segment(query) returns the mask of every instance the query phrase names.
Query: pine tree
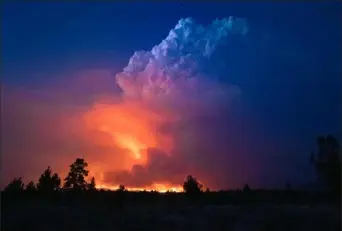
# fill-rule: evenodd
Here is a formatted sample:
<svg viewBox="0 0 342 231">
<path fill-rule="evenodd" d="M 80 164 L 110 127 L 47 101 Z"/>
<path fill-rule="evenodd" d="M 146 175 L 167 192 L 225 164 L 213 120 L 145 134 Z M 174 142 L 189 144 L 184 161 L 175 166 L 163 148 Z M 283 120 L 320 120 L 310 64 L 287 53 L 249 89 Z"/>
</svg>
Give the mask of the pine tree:
<svg viewBox="0 0 342 231">
<path fill-rule="evenodd" d="M 202 192 L 203 185 L 198 182 L 197 179 L 190 175 L 189 175 L 183 185 L 184 192 L 187 194 L 192 195 L 198 194 Z"/>
<path fill-rule="evenodd" d="M 312 153 L 310 159 L 315 168 L 317 175 L 318 181 L 322 182 L 330 191 L 332 193 L 339 197 L 341 192 L 341 168 L 342 164 L 341 159 L 341 151 L 340 146 L 337 140 L 332 136 L 328 136 L 324 137 L 318 137 L 317 142 L 318 152 L 315 156 L 315 153 Z"/>
<path fill-rule="evenodd" d="M 52 171 L 49 165 L 48 167 L 41 175 L 38 181 L 37 187 L 38 191 L 42 192 L 46 192 L 46 193 L 50 192 L 57 191 L 60 189 L 61 184 L 61 180 L 57 173 L 52 174 Z"/>
<path fill-rule="evenodd" d="M 85 169 L 88 165 L 85 161 L 84 159 L 78 158 L 70 166 L 70 170 L 65 180 L 63 188 L 68 189 L 74 189 L 83 190 L 87 189 L 87 183 L 85 179 L 88 175 L 89 171 Z"/>
</svg>

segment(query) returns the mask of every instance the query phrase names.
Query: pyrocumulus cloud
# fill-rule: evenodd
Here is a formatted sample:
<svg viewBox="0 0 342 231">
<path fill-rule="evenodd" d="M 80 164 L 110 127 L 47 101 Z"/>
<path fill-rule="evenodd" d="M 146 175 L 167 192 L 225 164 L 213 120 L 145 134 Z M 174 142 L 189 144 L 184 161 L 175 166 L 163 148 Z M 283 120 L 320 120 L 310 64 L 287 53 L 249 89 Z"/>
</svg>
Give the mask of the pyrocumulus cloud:
<svg viewBox="0 0 342 231">
<path fill-rule="evenodd" d="M 84 157 L 89 163 L 90 173 L 96 177 L 98 184 L 105 185 L 113 185 L 124 184 L 128 187 L 152 187 L 157 184 L 162 185 L 180 185 L 187 174 L 193 174 L 207 186 L 215 189 L 241 186 L 242 182 L 256 182 L 258 177 L 259 162 L 249 154 L 254 151 L 256 146 L 246 140 L 251 130 L 249 124 L 240 117 L 236 106 L 243 89 L 228 83 L 230 78 L 220 71 L 221 66 L 220 56 L 229 51 L 225 47 L 234 39 L 238 40 L 249 35 L 246 20 L 231 17 L 221 20 L 216 20 L 208 25 L 199 25 L 191 18 L 181 19 L 161 43 L 153 47 L 148 51 L 138 51 L 133 54 L 124 70 L 114 76 L 108 71 L 84 71 L 79 74 L 57 84 L 51 84 L 35 90 L 4 88 L 3 109 L 3 163 L 5 175 L 4 180 L 6 184 L 13 176 L 23 176 L 26 181 L 36 178 L 49 164 L 64 177 L 68 170 L 68 165 L 77 157 Z M 225 84 L 220 82 L 219 78 L 226 78 Z M 19 163 L 21 168 L 12 168 Z"/>
<path fill-rule="evenodd" d="M 175 27 L 161 43 L 153 47 L 151 51 L 141 51 L 135 52 L 122 72 L 116 75 L 117 82 L 123 91 L 124 100 L 138 102 L 143 105 L 144 110 L 154 111 L 159 116 L 159 120 L 153 121 L 155 130 L 162 136 L 168 137 L 172 142 L 172 149 L 165 151 L 162 146 L 157 149 L 147 150 L 148 160 L 147 165 L 134 165 L 130 171 L 107 173 L 109 179 L 132 185 L 148 185 L 154 182 L 170 182 L 174 184 L 179 183 L 189 173 L 197 175 L 209 186 L 219 186 L 214 179 L 222 174 L 230 174 L 223 170 L 231 164 L 219 164 L 223 160 L 234 160 L 233 156 L 238 155 L 228 143 L 228 134 L 232 124 L 228 113 L 233 99 L 239 96 L 241 90 L 236 86 L 217 82 L 218 76 L 210 75 L 212 69 L 220 68 L 211 58 L 214 54 L 220 52 L 220 48 L 226 44 L 231 36 L 245 36 L 248 31 L 247 23 L 242 19 L 230 17 L 222 20 L 215 20 L 212 24 L 204 26 L 196 24 L 192 18 L 181 19 Z"/>
</svg>

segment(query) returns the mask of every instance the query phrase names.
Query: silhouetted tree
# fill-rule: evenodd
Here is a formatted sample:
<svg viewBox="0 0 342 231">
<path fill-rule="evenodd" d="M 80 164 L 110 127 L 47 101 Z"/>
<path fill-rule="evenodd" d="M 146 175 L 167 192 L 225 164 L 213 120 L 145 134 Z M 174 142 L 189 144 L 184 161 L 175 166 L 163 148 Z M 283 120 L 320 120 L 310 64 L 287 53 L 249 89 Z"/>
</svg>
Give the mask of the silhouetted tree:
<svg viewBox="0 0 342 231">
<path fill-rule="evenodd" d="M 48 167 L 41 175 L 38 181 L 37 186 L 37 190 L 41 192 L 48 193 L 56 191 L 60 189 L 61 184 L 61 180 L 57 173 L 52 174 L 52 171 L 49 165 Z"/>
<path fill-rule="evenodd" d="M 4 191 L 9 193 L 10 194 L 17 194 L 23 192 L 24 188 L 24 184 L 21 177 L 17 178 L 15 178 L 8 184 L 4 190 Z"/>
<path fill-rule="evenodd" d="M 37 189 L 36 184 L 32 181 L 30 181 L 26 186 L 26 187 L 25 191 L 29 192 L 33 192 L 37 191 Z"/>
<path fill-rule="evenodd" d="M 93 191 L 97 190 L 96 189 L 96 184 L 95 179 L 96 178 L 92 177 L 90 183 L 88 185 L 88 190 Z"/>
<path fill-rule="evenodd" d="M 244 192 L 242 193 L 250 193 L 252 191 L 248 184 L 245 184 L 242 191 Z"/>
<path fill-rule="evenodd" d="M 248 184 L 245 184 L 242 190 L 244 203 L 245 202 L 249 203 L 253 203 L 253 195 L 252 190 Z"/>
<path fill-rule="evenodd" d="M 327 186 L 332 193 L 336 195 L 340 195 L 341 189 L 341 151 L 340 146 L 336 139 L 332 136 L 328 136 L 324 137 L 318 137 L 317 140 L 318 152 L 316 155 L 312 151 L 311 157 L 311 161 L 315 168 L 317 174 L 318 180 Z"/>
<path fill-rule="evenodd" d="M 198 194 L 202 192 L 203 185 L 198 182 L 197 179 L 190 175 L 189 175 L 183 185 L 183 189 L 186 194 L 193 195 Z"/>
<path fill-rule="evenodd" d="M 63 188 L 68 189 L 72 189 L 85 190 L 87 186 L 87 181 L 86 183 L 85 179 L 88 175 L 89 171 L 85 169 L 88 165 L 85 161 L 84 159 L 78 158 L 70 166 L 70 170 L 65 180 Z"/>
</svg>

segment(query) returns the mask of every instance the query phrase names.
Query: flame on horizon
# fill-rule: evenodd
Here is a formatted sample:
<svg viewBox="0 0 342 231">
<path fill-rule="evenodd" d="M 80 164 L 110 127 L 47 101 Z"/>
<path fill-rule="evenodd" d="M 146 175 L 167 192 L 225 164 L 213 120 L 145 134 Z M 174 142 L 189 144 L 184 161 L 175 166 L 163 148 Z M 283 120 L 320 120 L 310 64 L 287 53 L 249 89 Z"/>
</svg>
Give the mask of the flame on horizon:
<svg viewBox="0 0 342 231">
<path fill-rule="evenodd" d="M 140 188 L 138 187 L 127 187 L 126 190 L 131 191 L 156 191 L 161 193 L 172 192 L 178 192 L 176 193 L 182 192 L 184 191 L 182 186 L 180 185 L 174 185 L 158 183 L 154 183 L 153 185 L 145 186 Z M 96 186 L 97 189 L 101 189 L 114 191 L 119 189 L 119 186 L 117 185 L 112 185 L 100 184 Z"/>
</svg>

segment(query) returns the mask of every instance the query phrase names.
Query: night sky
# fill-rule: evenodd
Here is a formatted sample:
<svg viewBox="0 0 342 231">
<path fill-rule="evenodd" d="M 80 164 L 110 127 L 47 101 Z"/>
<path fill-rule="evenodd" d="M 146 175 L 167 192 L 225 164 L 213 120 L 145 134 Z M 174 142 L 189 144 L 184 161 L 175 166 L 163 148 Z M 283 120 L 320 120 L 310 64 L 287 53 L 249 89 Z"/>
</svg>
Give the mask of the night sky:
<svg viewBox="0 0 342 231">
<path fill-rule="evenodd" d="M 14 177 L 23 176 L 25 181 L 36 180 L 40 173 L 49 165 L 64 177 L 69 164 L 78 156 L 84 157 L 98 180 L 107 185 L 123 184 L 133 187 L 142 187 L 156 183 L 175 185 L 189 174 L 193 174 L 213 189 L 241 187 L 245 182 L 254 187 L 284 187 L 286 180 L 298 185 L 310 183 L 314 179 L 309 160 L 310 152 L 314 151 L 316 136 L 331 134 L 341 139 L 341 41 L 341 3 L 337 1 L 313 3 L 185 3 L 21 3 L 3 4 L 1 16 L 2 27 L 2 83 L 3 87 L 2 112 L 2 185 L 7 184 Z M 248 28 L 248 33 L 223 37 L 224 43 L 210 57 L 203 56 L 200 49 L 196 47 L 190 49 L 190 39 L 177 43 L 185 48 L 180 52 L 171 49 L 164 58 L 168 62 L 172 58 L 189 57 L 196 64 L 193 88 L 200 94 L 190 93 L 188 82 L 181 84 L 172 77 L 168 87 L 175 81 L 172 95 L 164 98 L 153 92 L 144 98 L 136 84 L 127 85 L 123 71 L 135 51 L 149 51 L 164 40 L 180 20 L 191 17 L 193 21 L 189 28 L 199 24 L 208 25 L 217 19 L 230 17 L 243 18 Z M 115 129 L 143 143 L 142 149 L 153 148 L 145 152 L 145 159 L 136 161 L 127 157 L 134 148 L 124 147 L 127 142 L 119 141 Z M 219 90 L 228 86 L 235 86 L 234 101 L 229 97 L 215 98 Z M 169 66 L 155 57 L 157 69 L 169 71 Z M 128 92 L 139 92 L 139 98 L 128 97 Z M 134 117 L 127 128 L 127 114 Z M 135 70 L 129 76 L 146 75 Z M 177 66 L 175 77 L 179 75 L 181 67 Z M 117 84 L 116 79 L 124 79 L 122 84 Z M 209 99 L 209 91 L 216 95 Z M 99 102 L 108 105 L 101 108 Z"/>
</svg>

